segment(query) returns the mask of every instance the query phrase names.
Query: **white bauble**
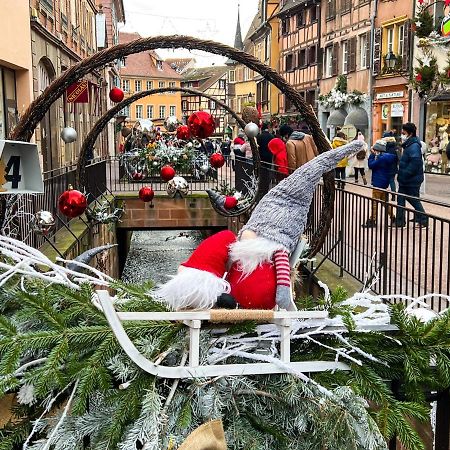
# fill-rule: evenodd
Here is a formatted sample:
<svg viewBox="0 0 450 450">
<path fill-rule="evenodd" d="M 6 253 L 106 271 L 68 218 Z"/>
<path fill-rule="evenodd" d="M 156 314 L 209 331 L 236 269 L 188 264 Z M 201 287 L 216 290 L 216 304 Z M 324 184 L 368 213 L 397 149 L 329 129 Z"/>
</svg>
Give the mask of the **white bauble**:
<svg viewBox="0 0 450 450">
<path fill-rule="evenodd" d="M 258 125 L 252 122 L 249 122 L 245 127 L 244 131 L 246 135 L 250 138 L 252 138 L 256 137 L 259 133 L 260 130 Z"/>
<path fill-rule="evenodd" d="M 65 143 L 71 143 L 76 141 L 77 139 L 77 133 L 75 129 L 71 127 L 65 127 L 61 132 L 60 136 Z"/>
</svg>

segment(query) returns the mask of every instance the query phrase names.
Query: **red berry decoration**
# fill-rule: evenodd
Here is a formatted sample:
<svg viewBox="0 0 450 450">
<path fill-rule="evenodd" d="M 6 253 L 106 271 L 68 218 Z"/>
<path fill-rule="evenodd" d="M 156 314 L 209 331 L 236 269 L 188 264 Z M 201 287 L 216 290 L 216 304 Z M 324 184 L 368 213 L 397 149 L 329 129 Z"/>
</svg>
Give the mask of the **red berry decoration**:
<svg viewBox="0 0 450 450">
<path fill-rule="evenodd" d="M 232 196 L 226 196 L 224 204 L 224 208 L 228 210 L 235 208 L 237 206 L 238 202 L 236 198 Z"/>
<path fill-rule="evenodd" d="M 418 73 L 415 78 L 417 82 L 422 82 L 423 78 L 421 73 Z"/>
<path fill-rule="evenodd" d="M 69 184 L 68 190 L 62 193 L 58 200 L 58 207 L 60 212 L 67 217 L 71 218 L 75 218 L 83 214 L 87 207 L 87 200 L 84 194 L 77 190 L 74 190 Z"/>
<path fill-rule="evenodd" d="M 190 139 L 191 135 L 191 133 L 189 127 L 186 125 L 182 125 L 178 127 L 176 131 L 176 135 L 179 140 L 186 140 Z"/>
<path fill-rule="evenodd" d="M 152 188 L 151 187 L 143 186 L 139 191 L 139 198 L 144 202 L 150 202 L 153 200 L 154 196 L 154 192 Z"/>
<path fill-rule="evenodd" d="M 161 168 L 160 174 L 163 181 L 167 182 L 174 178 L 175 174 L 176 174 L 175 170 L 172 166 L 166 165 Z"/>
<path fill-rule="evenodd" d="M 220 168 L 225 164 L 225 160 L 222 154 L 220 153 L 216 153 L 212 154 L 209 160 L 211 166 L 216 169 Z"/>
<path fill-rule="evenodd" d="M 197 111 L 192 114 L 188 119 L 188 126 L 192 135 L 198 138 L 203 139 L 207 138 L 213 134 L 216 126 L 215 123 L 215 119 L 209 113 L 202 111 Z"/>
<path fill-rule="evenodd" d="M 109 97 L 110 98 L 112 102 L 118 103 L 122 101 L 124 98 L 124 94 L 123 90 L 117 87 L 115 87 L 110 90 Z"/>
<path fill-rule="evenodd" d="M 144 177 L 143 173 L 141 172 L 134 172 L 132 175 L 133 180 L 138 181 L 142 180 Z"/>
</svg>

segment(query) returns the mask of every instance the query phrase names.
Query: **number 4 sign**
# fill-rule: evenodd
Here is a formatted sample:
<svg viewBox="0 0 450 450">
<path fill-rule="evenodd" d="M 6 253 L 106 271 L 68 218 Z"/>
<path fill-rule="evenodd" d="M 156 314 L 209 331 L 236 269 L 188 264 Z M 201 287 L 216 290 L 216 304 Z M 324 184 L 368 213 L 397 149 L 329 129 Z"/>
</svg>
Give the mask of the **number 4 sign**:
<svg viewBox="0 0 450 450">
<path fill-rule="evenodd" d="M 37 145 L 31 143 L 18 141 L 0 140 L 0 194 L 40 193 L 44 193 L 44 189 Z"/>
</svg>

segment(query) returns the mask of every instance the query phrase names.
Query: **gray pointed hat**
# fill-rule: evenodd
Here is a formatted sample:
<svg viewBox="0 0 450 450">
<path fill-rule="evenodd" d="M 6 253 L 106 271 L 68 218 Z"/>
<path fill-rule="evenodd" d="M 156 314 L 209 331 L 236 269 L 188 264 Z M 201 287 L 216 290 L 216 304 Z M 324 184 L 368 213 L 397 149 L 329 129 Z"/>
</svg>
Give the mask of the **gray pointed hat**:
<svg viewBox="0 0 450 450">
<path fill-rule="evenodd" d="M 255 208 L 249 220 L 241 230 L 252 230 L 259 236 L 282 245 L 292 252 L 295 248 L 301 235 L 306 227 L 307 217 L 314 192 L 323 174 L 335 168 L 338 162 L 347 156 L 358 152 L 364 146 L 363 142 L 353 141 L 348 144 L 321 154 L 299 168 L 273 188 L 264 196 Z"/>
</svg>

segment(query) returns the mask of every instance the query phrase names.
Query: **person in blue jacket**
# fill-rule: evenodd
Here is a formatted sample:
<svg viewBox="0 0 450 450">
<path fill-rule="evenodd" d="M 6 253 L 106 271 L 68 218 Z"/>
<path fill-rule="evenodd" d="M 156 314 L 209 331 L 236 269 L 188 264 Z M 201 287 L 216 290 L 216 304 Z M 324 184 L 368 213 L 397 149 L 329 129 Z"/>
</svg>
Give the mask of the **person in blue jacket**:
<svg viewBox="0 0 450 450">
<path fill-rule="evenodd" d="M 397 156 L 392 153 L 387 151 L 387 143 L 384 139 L 376 141 L 376 142 L 373 146 L 368 161 L 368 165 L 372 172 L 372 200 L 371 216 L 363 226 L 363 228 L 376 228 L 378 208 L 378 204 L 383 202 L 388 205 L 388 195 L 385 190 L 389 185 L 394 168 L 397 164 Z M 388 209 L 388 213 L 392 221 L 396 221 L 392 210 L 392 206 L 389 204 Z"/>
<path fill-rule="evenodd" d="M 397 179 L 399 187 L 397 192 L 404 195 L 398 195 L 397 206 L 397 218 L 394 226 L 398 228 L 402 228 L 406 225 L 405 216 L 405 206 L 407 200 L 415 210 L 414 222 L 416 227 L 420 228 L 428 226 L 428 220 L 427 216 L 421 213 L 425 212 L 420 200 L 420 187 L 424 180 L 424 176 L 422 152 L 421 142 L 416 135 L 417 131 L 416 125 L 412 123 L 405 123 L 402 127 L 402 142 L 403 152 L 399 164 Z"/>
<path fill-rule="evenodd" d="M 386 152 L 389 153 L 394 154 L 396 159 L 396 164 L 392 166 L 391 175 L 389 185 L 390 189 L 393 193 L 397 192 L 395 178 L 398 172 L 398 161 L 397 146 L 397 142 L 393 132 L 391 131 L 387 131 L 383 133 L 383 139 L 386 143 Z M 395 196 L 392 194 L 392 200 L 395 200 Z"/>
</svg>

